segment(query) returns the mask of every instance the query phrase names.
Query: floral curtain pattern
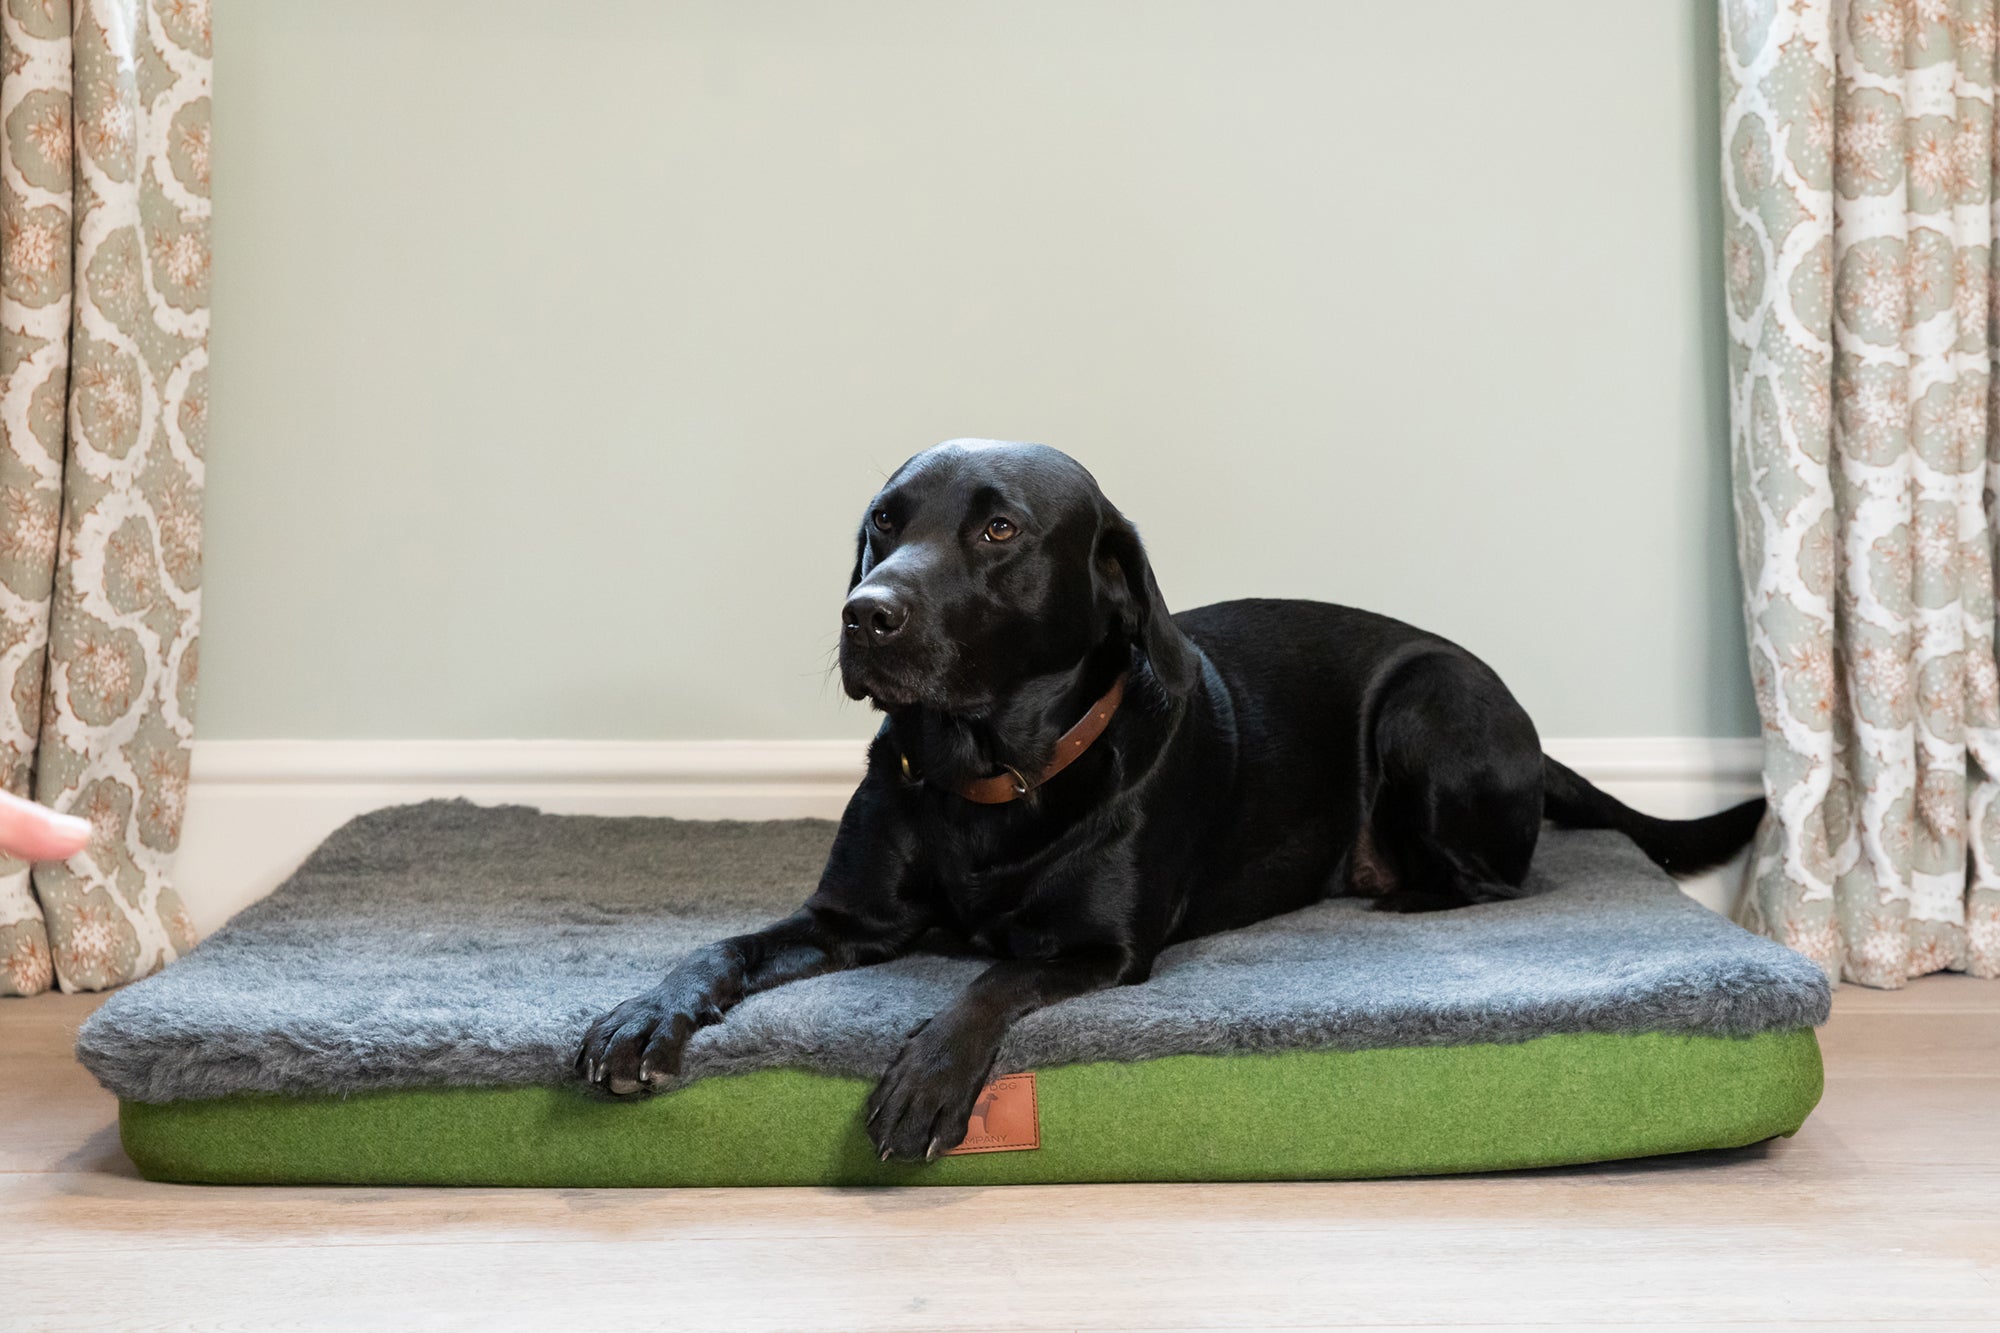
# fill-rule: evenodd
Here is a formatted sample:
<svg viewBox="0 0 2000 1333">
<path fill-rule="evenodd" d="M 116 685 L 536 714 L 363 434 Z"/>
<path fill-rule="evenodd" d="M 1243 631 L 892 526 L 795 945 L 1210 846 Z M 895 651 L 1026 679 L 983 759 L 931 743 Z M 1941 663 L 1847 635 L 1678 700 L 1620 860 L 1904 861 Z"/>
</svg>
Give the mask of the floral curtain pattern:
<svg viewBox="0 0 2000 1333">
<path fill-rule="evenodd" d="M 193 946 L 192 924 L 169 882 L 186 789 L 197 655 L 209 279 L 209 37 L 207 0 L 0 0 L 0 776 L 9 790 L 90 819 L 95 833 L 87 850 L 66 863 L 30 867 L 0 858 L 0 994 L 100 989 L 143 976 Z"/>
<path fill-rule="evenodd" d="M 1722 0 L 1723 185 L 1734 492 L 1753 676 L 1763 727 L 1768 816 L 1758 837 L 1746 921 L 1816 960 L 1835 978 L 1886 988 L 1940 969 L 2000 976 L 2000 672 L 1995 667 L 1993 476 L 2000 475 L 2000 406 L 1993 389 L 1996 0 Z"/>
</svg>

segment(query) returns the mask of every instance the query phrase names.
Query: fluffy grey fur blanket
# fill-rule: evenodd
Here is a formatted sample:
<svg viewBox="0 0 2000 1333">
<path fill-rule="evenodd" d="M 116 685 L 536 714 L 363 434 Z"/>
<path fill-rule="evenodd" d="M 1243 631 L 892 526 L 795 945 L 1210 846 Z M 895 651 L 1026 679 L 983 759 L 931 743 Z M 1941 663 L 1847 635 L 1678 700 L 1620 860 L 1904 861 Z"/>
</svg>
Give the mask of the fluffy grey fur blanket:
<svg viewBox="0 0 2000 1333">
<path fill-rule="evenodd" d="M 650 984 L 685 950 L 792 910 L 814 885 L 834 827 L 823 820 L 756 823 L 594 818 L 436 802 L 374 811 L 337 830 L 285 884 L 172 967 L 113 996 L 82 1028 L 77 1052 L 103 1084 L 124 1099 L 160 1101 L 259 1091 L 305 1094 L 415 1086 L 542 1084 L 566 1079 L 574 1043 L 595 1014 Z M 1149 983 L 1070 1000 L 1022 1020 L 1003 1049 L 1002 1070 L 1172 1055 L 1516 1041 L 1551 1033 L 1660 1031 L 1738 1035 L 1822 1023 L 1830 1005 L 1827 978 L 1804 957 L 1743 931 L 1688 899 L 1621 835 L 1549 831 L 1524 899 L 1437 914 L 1396 917 L 1344 899 L 1168 950 Z M 690 1043 L 686 1079 L 783 1066 L 862 1076 L 879 1073 L 907 1033 L 981 969 L 975 958 L 926 955 L 786 986 L 751 999 Z"/>
</svg>

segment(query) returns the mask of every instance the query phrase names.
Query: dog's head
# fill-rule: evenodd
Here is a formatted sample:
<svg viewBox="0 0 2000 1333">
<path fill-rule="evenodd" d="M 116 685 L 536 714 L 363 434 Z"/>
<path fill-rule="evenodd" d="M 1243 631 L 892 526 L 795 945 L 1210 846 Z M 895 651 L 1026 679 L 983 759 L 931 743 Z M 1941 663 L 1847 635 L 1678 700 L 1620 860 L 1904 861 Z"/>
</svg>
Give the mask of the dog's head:
<svg viewBox="0 0 2000 1333">
<path fill-rule="evenodd" d="M 905 462 L 871 501 L 862 519 L 843 622 L 839 660 L 844 688 L 853 699 L 868 698 L 884 709 L 921 705 L 978 716 L 1024 681 L 1074 667 L 1114 638 L 1135 644 L 1164 689 L 1177 696 L 1191 690 L 1197 668 L 1194 650 L 1169 617 L 1137 532 L 1105 498 L 1091 474 L 1067 454 L 1039 445 L 957 439 L 937 446 Z"/>
</svg>

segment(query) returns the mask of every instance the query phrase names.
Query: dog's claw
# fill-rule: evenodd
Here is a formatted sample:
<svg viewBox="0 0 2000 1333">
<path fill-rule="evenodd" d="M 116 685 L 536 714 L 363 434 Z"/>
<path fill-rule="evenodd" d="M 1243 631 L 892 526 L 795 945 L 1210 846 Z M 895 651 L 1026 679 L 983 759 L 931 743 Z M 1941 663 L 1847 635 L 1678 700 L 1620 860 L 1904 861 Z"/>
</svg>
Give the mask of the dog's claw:
<svg viewBox="0 0 2000 1333">
<path fill-rule="evenodd" d="M 879 1156 L 879 1160 L 886 1163 L 890 1158 L 892 1150 L 886 1147 L 881 1150 Z"/>
<path fill-rule="evenodd" d="M 939 1138 L 933 1137 L 928 1145 L 925 1156 L 926 1162 L 935 1161 L 939 1154 Z"/>
</svg>

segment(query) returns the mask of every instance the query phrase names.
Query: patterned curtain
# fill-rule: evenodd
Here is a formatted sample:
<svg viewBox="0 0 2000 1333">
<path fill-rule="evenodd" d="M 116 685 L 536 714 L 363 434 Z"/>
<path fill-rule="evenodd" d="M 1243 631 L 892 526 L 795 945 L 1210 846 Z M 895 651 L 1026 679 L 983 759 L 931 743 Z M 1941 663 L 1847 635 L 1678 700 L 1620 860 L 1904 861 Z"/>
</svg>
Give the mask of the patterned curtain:
<svg viewBox="0 0 2000 1333">
<path fill-rule="evenodd" d="M 2000 405 L 1994 393 L 1995 0 L 1723 0 L 1722 14 L 1723 178 L 1734 490 L 1753 674 L 1762 721 L 1770 815 L 1759 833 L 1747 922 L 1815 959 L 1835 978 L 1886 988 L 1939 969 L 2000 976 L 2000 682 L 1995 663 L 1993 480 L 2000 472 Z"/>
<path fill-rule="evenodd" d="M 194 932 L 169 879 L 185 798 L 197 653 L 208 318 L 210 44 L 205 0 L 0 0 L 0 775 L 9 790 L 90 819 L 95 833 L 87 850 L 66 863 L 30 867 L 0 859 L 0 994 L 101 989 L 147 974 L 192 946 Z"/>
</svg>

